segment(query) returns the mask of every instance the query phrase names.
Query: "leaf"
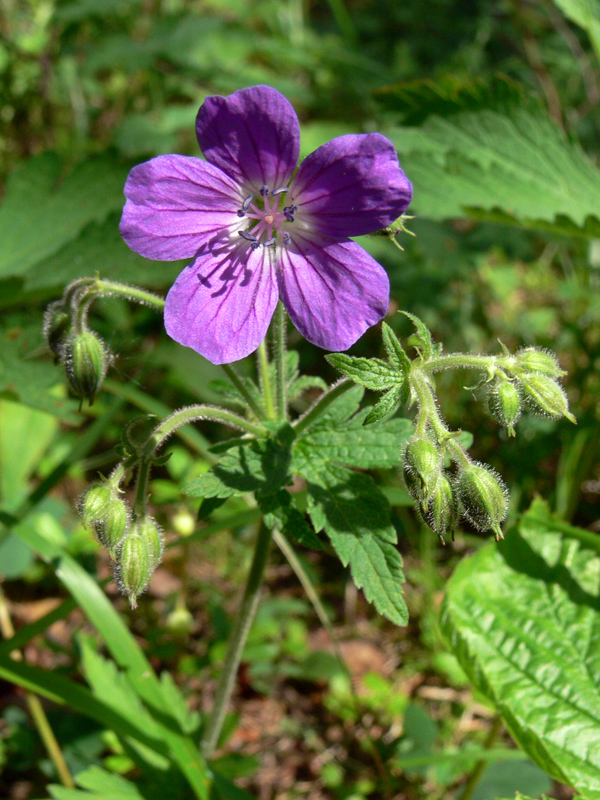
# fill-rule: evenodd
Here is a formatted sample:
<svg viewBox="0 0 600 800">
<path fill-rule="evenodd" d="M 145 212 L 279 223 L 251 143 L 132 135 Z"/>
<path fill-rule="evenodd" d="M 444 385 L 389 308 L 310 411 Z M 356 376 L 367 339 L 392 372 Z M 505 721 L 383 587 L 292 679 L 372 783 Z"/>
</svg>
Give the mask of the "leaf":
<svg viewBox="0 0 600 800">
<path fill-rule="evenodd" d="M 416 329 L 416 333 L 415 337 L 416 341 L 415 345 L 419 350 L 424 360 L 428 360 L 434 354 L 435 346 L 430 331 L 424 323 L 417 316 L 405 311 L 400 312 L 408 317 L 413 323 Z"/>
<path fill-rule="evenodd" d="M 311 389 L 318 389 L 322 391 L 326 391 L 328 387 L 326 382 L 318 376 L 304 375 L 293 381 L 290 385 L 288 392 L 288 401 L 291 402 L 299 397 L 305 392 Z"/>
<path fill-rule="evenodd" d="M 340 396 L 336 398 L 329 404 L 324 412 L 314 424 L 329 424 L 333 426 L 341 424 L 351 417 L 359 408 L 365 390 L 360 386 L 352 386 Z M 324 398 L 320 398 L 315 405 L 316 405 Z M 331 388 L 335 389 L 335 385 Z"/>
<path fill-rule="evenodd" d="M 76 783 L 83 788 L 89 790 L 83 792 L 73 789 L 66 789 L 62 787 L 49 785 L 48 789 L 54 800 L 144 800 L 144 796 L 140 794 L 136 786 L 121 776 L 106 771 L 97 766 L 93 766 L 76 775 Z"/>
<path fill-rule="evenodd" d="M 365 425 L 366 420 L 372 414 L 372 410 L 364 409 L 345 422 L 334 427 L 319 423 L 308 430 L 296 444 L 302 447 L 305 454 L 310 453 L 310 458 L 323 463 L 327 461 L 368 469 L 373 468 L 391 468 L 401 463 L 401 454 L 402 446 L 412 432 L 412 423 L 405 419 L 395 419 L 375 425 Z"/>
<path fill-rule="evenodd" d="M 290 493 L 285 490 L 280 490 L 275 494 L 259 498 L 259 504 L 264 516 L 265 524 L 270 527 L 278 526 L 282 533 L 303 546 L 318 550 L 324 550 L 323 545 L 310 526 L 306 521 L 303 514 L 292 505 L 292 499 Z"/>
<path fill-rule="evenodd" d="M 391 365 L 401 372 L 405 380 L 410 372 L 411 363 L 398 338 L 393 330 L 387 323 L 382 322 L 382 332 L 383 342 Z"/>
<path fill-rule="evenodd" d="M 380 359 L 375 358 L 371 359 L 349 356 L 343 353 L 334 353 L 325 356 L 326 360 L 336 369 L 356 383 L 372 390 L 381 391 L 391 388 L 404 379 L 403 373 L 399 373 L 397 369 Z"/>
<path fill-rule="evenodd" d="M 512 761 L 498 761 L 487 766 L 481 777 L 480 781 L 472 795 L 472 800 L 486 800 L 503 795 L 509 795 L 521 788 L 533 797 L 539 797 L 542 792 L 550 791 L 552 787 L 552 780 L 544 771 L 530 761 L 516 762 Z"/>
<path fill-rule="evenodd" d="M 415 195 L 414 206 L 417 214 L 437 220 L 466 215 L 496 219 L 507 223 L 596 237 L 600 229 L 600 174 L 576 143 L 569 141 L 558 127 L 543 114 L 517 108 L 507 115 L 488 110 L 459 114 L 448 119 L 433 116 L 420 128 L 405 128 L 389 133 L 398 149 L 404 168 L 414 185 Z"/>
<path fill-rule="evenodd" d="M 408 401 L 409 397 L 409 391 L 408 384 L 404 383 L 391 389 L 382 396 L 376 405 L 372 407 L 364 421 L 365 426 L 369 426 L 373 423 L 384 421 L 393 416 L 400 406 Z"/>
<path fill-rule="evenodd" d="M 399 113 L 403 125 L 420 125 L 430 116 L 435 115 L 445 117 L 464 111 L 474 111 L 484 109 L 492 109 L 496 111 L 505 112 L 524 101 L 523 89 L 515 82 L 503 75 L 496 75 L 491 80 L 485 79 L 457 77 L 452 74 L 436 80 L 422 79 L 403 82 L 375 90 L 374 95 L 387 110 Z"/>
<path fill-rule="evenodd" d="M 86 225 L 93 221 L 102 222 L 110 212 L 120 209 L 123 204 L 123 188 L 128 170 L 108 156 L 88 160 L 79 165 L 71 174 L 61 179 L 61 163 L 54 154 L 46 153 L 30 159 L 17 167 L 8 180 L 5 197 L 0 210 L 0 277 L 21 276 L 57 251 L 68 242 L 77 237 Z"/>
<path fill-rule="evenodd" d="M 342 467 L 322 464 L 315 466 L 309 456 L 305 459 L 299 458 L 298 470 L 308 482 L 308 511 L 316 531 L 325 530 L 343 565 L 349 565 L 353 581 L 358 588 L 362 588 L 368 601 L 374 604 L 377 610 L 397 625 L 405 625 L 408 617 L 401 586 L 404 581 L 401 556 L 396 547 L 396 533 L 390 521 L 390 509 L 386 499 L 368 475 L 352 472 Z"/>
<path fill-rule="evenodd" d="M 448 584 L 441 615 L 442 628 L 456 657 L 476 688 L 489 698 L 501 713 L 512 737 L 541 768 L 557 779 L 575 787 L 586 800 L 600 799 L 600 748 L 589 746 L 598 740 L 600 725 L 600 648 L 600 556 L 575 539 L 561 536 L 541 501 L 536 502 L 517 529 L 510 530 L 504 543 L 486 545 L 474 556 L 462 561 Z"/>
<path fill-rule="evenodd" d="M 291 426 L 285 425 L 276 436 L 231 448 L 210 471 L 189 482 L 184 488 L 184 492 L 193 497 L 213 497 L 222 498 L 254 492 L 267 495 L 275 492 L 292 480 L 289 470 L 291 463 L 291 443 L 295 435 Z"/>
<path fill-rule="evenodd" d="M 566 17 L 584 29 L 588 35 L 598 59 L 600 59 L 600 2 L 597 0 L 554 0 L 555 4 L 559 7 Z"/>
</svg>

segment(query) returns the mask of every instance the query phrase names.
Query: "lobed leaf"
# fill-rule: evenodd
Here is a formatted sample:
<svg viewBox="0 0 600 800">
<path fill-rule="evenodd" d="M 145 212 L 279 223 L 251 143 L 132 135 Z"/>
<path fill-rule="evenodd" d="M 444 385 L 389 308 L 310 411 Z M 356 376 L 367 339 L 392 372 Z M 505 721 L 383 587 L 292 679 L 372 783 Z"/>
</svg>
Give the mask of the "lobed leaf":
<svg viewBox="0 0 600 800">
<path fill-rule="evenodd" d="M 403 380 L 403 375 L 394 367 L 380 359 L 375 358 L 371 359 L 349 356 L 343 353 L 333 353 L 325 356 L 326 360 L 336 369 L 359 385 L 377 391 L 382 391 L 395 386 L 398 382 Z"/>
</svg>

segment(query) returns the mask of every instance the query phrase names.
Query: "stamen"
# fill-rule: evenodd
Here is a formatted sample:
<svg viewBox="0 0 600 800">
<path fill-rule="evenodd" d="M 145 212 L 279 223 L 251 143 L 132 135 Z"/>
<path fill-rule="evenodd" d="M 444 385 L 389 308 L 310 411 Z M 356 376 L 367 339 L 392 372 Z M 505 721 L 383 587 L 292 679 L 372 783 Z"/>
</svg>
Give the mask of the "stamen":
<svg viewBox="0 0 600 800">
<path fill-rule="evenodd" d="M 291 205 L 283 208 L 283 212 L 287 221 L 294 222 L 294 215 L 298 208 L 296 205 Z"/>
<path fill-rule="evenodd" d="M 275 245 L 277 241 L 276 237 L 274 237 L 265 242 L 263 246 L 266 247 Z"/>
<path fill-rule="evenodd" d="M 256 249 L 259 245 L 257 238 L 252 234 L 245 231 L 238 231 L 238 234 L 247 241 L 251 242 L 252 249 Z"/>
<path fill-rule="evenodd" d="M 274 197 L 282 193 L 288 192 L 288 188 L 284 186 L 282 186 L 272 191 L 271 193 Z"/>
<path fill-rule="evenodd" d="M 291 244 L 291 236 L 288 232 L 284 232 L 283 235 L 283 242 L 286 246 Z"/>
<path fill-rule="evenodd" d="M 237 215 L 240 217 L 244 217 L 253 199 L 253 195 L 251 193 L 243 202 L 240 210 L 238 210 Z"/>
<path fill-rule="evenodd" d="M 260 193 L 263 197 L 268 196 L 269 192 L 269 188 L 267 185 L 263 185 L 260 189 Z"/>
</svg>

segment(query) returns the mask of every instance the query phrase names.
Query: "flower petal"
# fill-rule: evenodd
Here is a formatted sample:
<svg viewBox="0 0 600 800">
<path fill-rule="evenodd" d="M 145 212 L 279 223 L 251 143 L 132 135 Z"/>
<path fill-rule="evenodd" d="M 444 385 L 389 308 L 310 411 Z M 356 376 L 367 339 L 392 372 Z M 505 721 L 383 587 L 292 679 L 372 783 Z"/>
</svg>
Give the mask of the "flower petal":
<svg viewBox="0 0 600 800">
<path fill-rule="evenodd" d="M 240 90 L 227 97 L 215 96 L 208 97 L 199 110 L 196 123 L 196 131 L 199 144 L 207 161 L 220 168 L 248 190 L 257 193 L 264 184 L 273 189 L 278 188 L 289 181 L 297 164 L 299 153 L 300 136 L 298 120 L 293 108 L 287 99 L 277 91 L 267 86 L 256 86 Z"/>
<path fill-rule="evenodd" d="M 182 271 L 167 295 L 164 316 L 167 333 L 179 343 L 193 349 L 215 364 L 228 363 L 242 359 L 256 349 L 264 337 L 278 300 L 278 292 L 271 260 L 271 249 L 260 248 L 254 251 L 243 243 L 214 250 L 211 245 L 191 264 Z"/>
<path fill-rule="evenodd" d="M 128 177 L 124 190 L 127 198 L 120 225 L 121 234 L 130 248 L 143 256 L 158 260 L 175 260 L 195 256 L 207 234 L 241 224 L 237 213 L 242 201 L 240 189 L 228 176 L 214 166 L 198 158 L 175 155 L 164 155 L 152 159 L 133 168 Z"/>
<path fill-rule="evenodd" d="M 389 302 L 389 279 L 384 269 L 362 248 L 354 242 L 329 242 L 318 238 L 295 234 L 292 243 L 281 251 L 282 264 L 278 276 L 281 297 L 295 326 L 307 340 L 320 347 L 330 350 L 345 350 L 358 340 L 367 328 L 381 320 L 387 311 Z"/>
<path fill-rule="evenodd" d="M 400 168 L 394 145 L 380 133 L 340 136 L 321 146 L 302 162 L 286 196 L 286 202 L 299 206 L 296 219 L 319 233 L 336 238 L 343 238 L 371 233 L 392 223 L 406 210 L 412 198 L 412 185 Z"/>
</svg>

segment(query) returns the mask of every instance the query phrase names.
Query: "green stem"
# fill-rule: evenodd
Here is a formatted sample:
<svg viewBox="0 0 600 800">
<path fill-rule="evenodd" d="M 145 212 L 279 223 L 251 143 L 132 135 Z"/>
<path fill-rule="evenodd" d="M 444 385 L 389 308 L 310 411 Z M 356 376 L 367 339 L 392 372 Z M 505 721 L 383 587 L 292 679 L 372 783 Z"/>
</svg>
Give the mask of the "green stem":
<svg viewBox="0 0 600 800">
<path fill-rule="evenodd" d="M 272 420 L 276 420 L 276 414 L 273 399 L 273 393 L 271 384 L 270 367 L 268 359 L 266 340 L 263 340 L 259 346 L 258 351 L 258 362 L 260 379 L 260 383 L 263 394 L 264 401 L 268 418 Z"/>
<path fill-rule="evenodd" d="M 286 381 L 286 329 L 287 317 L 285 307 L 280 299 L 274 316 L 273 337 L 274 341 L 275 361 L 276 397 L 277 405 L 277 419 L 282 422 L 286 420 L 287 416 Z"/>
<path fill-rule="evenodd" d="M 488 762 L 486 759 L 480 759 L 476 764 L 469 776 L 465 785 L 463 791 L 458 800 L 470 800 Z M 498 714 L 493 721 L 492 726 L 484 743 L 484 749 L 489 750 L 493 744 L 502 726 L 502 719 Z"/>
<path fill-rule="evenodd" d="M 188 423 L 203 420 L 217 421 L 242 430 L 258 437 L 264 437 L 267 432 L 262 426 L 253 423 L 232 412 L 216 407 L 201 405 L 194 405 L 175 412 L 164 420 L 156 427 L 147 440 L 146 446 L 149 455 L 153 453 L 179 428 Z"/>
<path fill-rule="evenodd" d="M 151 468 L 151 462 L 147 459 L 141 459 L 139 462 L 137 479 L 136 484 L 136 493 L 133 508 L 134 513 L 138 518 L 144 515 L 146 507 L 147 489 Z"/>
<path fill-rule="evenodd" d="M 201 741 L 201 753 L 206 759 L 210 759 L 217 745 L 222 729 L 228 704 L 233 690 L 235 679 L 247 637 L 258 606 L 263 575 L 267 560 L 272 531 L 261 524 L 257 540 L 252 563 L 242 599 L 229 640 L 224 663 L 216 693 L 213 709 Z"/>
<path fill-rule="evenodd" d="M 309 410 L 292 425 L 298 434 L 306 430 L 319 419 L 325 412 L 328 407 L 338 398 L 345 393 L 354 388 L 355 384 L 351 381 L 347 379 L 342 379 L 332 386 L 327 392 L 323 394 Z"/>
<path fill-rule="evenodd" d="M 159 310 L 163 310 L 165 305 L 165 299 L 159 296 L 135 286 L 131 286 L 116 282 L 97 279 L 94 288 L 97 294 L 112 296 L 119 295 L 134 302 L 154 307 Z"/>
<path fill-rule="evenodd" d="M 222 367 L 228 377 L 248 404 L 250 408 L 255 415 L 257 419 L 265 421 L 269 419 L 268 413 L 256 400 L 234 368 L 229 364 L 221 364 Z"/>
</svg>

